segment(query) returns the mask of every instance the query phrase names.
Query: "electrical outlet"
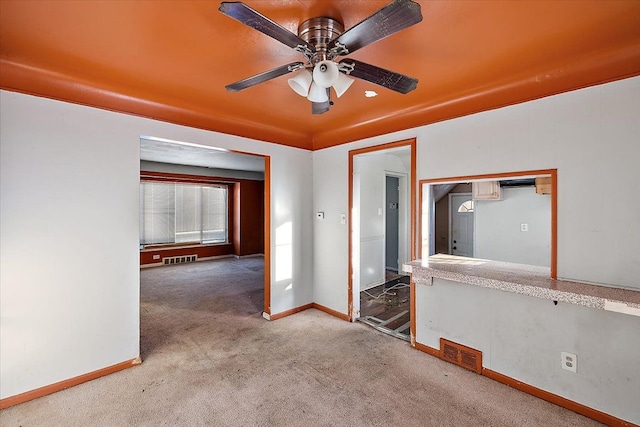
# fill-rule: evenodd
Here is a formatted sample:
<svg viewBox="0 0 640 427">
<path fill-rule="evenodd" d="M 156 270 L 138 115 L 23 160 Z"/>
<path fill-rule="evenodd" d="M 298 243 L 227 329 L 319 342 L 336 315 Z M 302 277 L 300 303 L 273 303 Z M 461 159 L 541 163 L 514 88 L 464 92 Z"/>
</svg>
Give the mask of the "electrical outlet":
<svg viewBox="0 0 640 427">
<path fill-rule="evenodd" d="M 317 212 L 316 214 L 316 218 L 320 220 L 323 220 L 324 218 L 324 212 Z"/>
<path fill-rule="evenodd" d="M 577 356 L 574 354 L 566 352 L 561 352 L 562 365 L 562 369 L 563 369 L 576 373 L 577 371 Z"/>
<path fill-rule="evenodd" d="M 528 224 L 526 223 L 521 223 L 520 226 L 521 232 L 527 232 L 528 230 Z"/>
<path fill-rule="evenodd" d="M 341 213 L 340 216 L 340 224 L 346 224 L 346 215 L 345 213 Z"/>
</svg>

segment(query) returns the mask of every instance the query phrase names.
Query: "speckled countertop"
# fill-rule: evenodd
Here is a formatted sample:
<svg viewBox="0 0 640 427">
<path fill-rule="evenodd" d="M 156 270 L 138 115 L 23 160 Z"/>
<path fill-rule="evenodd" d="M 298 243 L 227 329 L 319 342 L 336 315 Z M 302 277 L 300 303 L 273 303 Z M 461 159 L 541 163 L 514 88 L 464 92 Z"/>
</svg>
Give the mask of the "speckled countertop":
<svg viewBox="0 0 640 427">
<path fill-rule="evenodd" d="M 549 268 L 439 254 L 424 260 L 414 261 L 405 266 L 405 271 L 411 271 L 413 280 L 416 284 L 431 285 L 433 277 L 545 299 L 581 305 L 598 309 L 602 309 L 640 316 L 640 291 L 551 279 Z"/>
</svg>

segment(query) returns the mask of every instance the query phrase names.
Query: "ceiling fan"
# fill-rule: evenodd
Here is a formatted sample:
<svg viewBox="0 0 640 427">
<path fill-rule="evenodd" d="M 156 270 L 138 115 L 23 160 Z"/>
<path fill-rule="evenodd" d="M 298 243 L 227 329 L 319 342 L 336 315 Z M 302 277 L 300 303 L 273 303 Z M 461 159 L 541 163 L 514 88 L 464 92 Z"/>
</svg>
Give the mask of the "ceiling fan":
<svg viewBox="0 0 640 427">
<path fill-rule="evenodd" d="M 422 21 L 421 9 L 419 4 L 411 0 L 395 0 L 346 31 L 342 23 L 335 19 L 327 17 L 312 18 L 301 23 L 297 35 L 254 10 L 241 2 L 222 2 L 219 9 L 224 14 L 273 38 L 306 56 L 306 62 L 293 62 L 225 86 L 228 91 L 236 92 L 289 73 L 299 72 L 288 80 L 290 87 L 298 94 L 308 98 L 311 102 L 313 115 L 327 112 L 332 104 L 330 87 L 332 86 L 338 98 L 345 93 L 353 82 L 352 76 L 404 94 L 417 88 L 417 79 L 352 59 L 337 59 Z"/>
</svg>

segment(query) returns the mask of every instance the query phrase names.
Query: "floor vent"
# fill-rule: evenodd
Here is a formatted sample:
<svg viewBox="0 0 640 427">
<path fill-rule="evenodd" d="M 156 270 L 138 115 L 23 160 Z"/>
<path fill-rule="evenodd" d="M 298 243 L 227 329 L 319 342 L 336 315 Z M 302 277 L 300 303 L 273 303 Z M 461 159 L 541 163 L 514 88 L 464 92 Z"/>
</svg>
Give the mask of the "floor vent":
<svg viewBox="0 0 640 427">
<path fill-rule="evenodd" d="M 195 255 L 178 256 L 172 257 L 167 257 L 163 258 L 163 264 L 166 265 L 176 264 L 197 261 L 197 255 L 193 254 Z"/>
<path fill-rule="evenodd" d="M 443 338 L 440 338 L 440 358 L 480 374 L 482 371 L 482 353 L 478 350 L 467 347 L 460 344 L 449 341 Z"/>
</svg>

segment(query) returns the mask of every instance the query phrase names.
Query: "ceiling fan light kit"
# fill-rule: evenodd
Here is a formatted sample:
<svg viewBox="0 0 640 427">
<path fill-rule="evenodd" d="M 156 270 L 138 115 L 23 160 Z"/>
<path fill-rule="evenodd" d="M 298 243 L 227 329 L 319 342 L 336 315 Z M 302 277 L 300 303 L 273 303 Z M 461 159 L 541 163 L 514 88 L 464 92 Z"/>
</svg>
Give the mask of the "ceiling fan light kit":
<svg viewBox="0 0 640 427">
<path fill-rule="evenodd" d="M 333 86 L 337 80 L 339 75 L 338 66 L 335 62 L 328 60 L 324 60 L 319 62 L 314 66 L 313 71 L 313 81 L 317 83 L 320 87 L 329 88 Z"/>
<path fill-rule="evenodd" d="M 311 85 L 307 99 L 308 99 L 312 102 L 317 103 L 321 103 L 329 101 L 329 96 L 327 92 L 327 89 L 323 87 L 314 81 Z"/>
<path fill-rule="evenodd" d="M 288 80 L 288 85 L 299 95 L 304 97 L 308 97 L 310 87 L 313 79 L 311 71 L 304 69 Z"/>
<path fill-rule="evenodd" d="M 333 85 L 335 91 L 338 98 L 340 98 L 347 90 L 351 86 L 355 80 L 342 73 L 339 73 L 337 80 Z"/>
<path fill-rule="evenodd" d="M 312 102 L 312 114 L 321 114 L 327 112 L 332 104 L 330 100 L 330 89 L 332 86 L 338 98 L 344 94 L 354 81 L 351 77 L 358 78 L 404 94 L 417 88 L 417 79 L 355 60 L 344 59 L 337 63 L 337 57 L 348 55 L 361 48 L 420 22 L 422 18 L 419 4 L 411 0 L 395 0 L 345 32 L 342 23 L 330 17 L 318 17 L 307 20 L 300 24 L 297 35 L 257 12 L 241 2 L 222 2 L 219 9 L 224 14 L 273 38 L 306 56 L 306 63 L 296 62 L 247 78 L 226 86 L 227 91 L 235 92 L 292 72 L 301 71 L 287 81 L 289 85 L 298 95 L 306 97 Z"/>
</svg>

